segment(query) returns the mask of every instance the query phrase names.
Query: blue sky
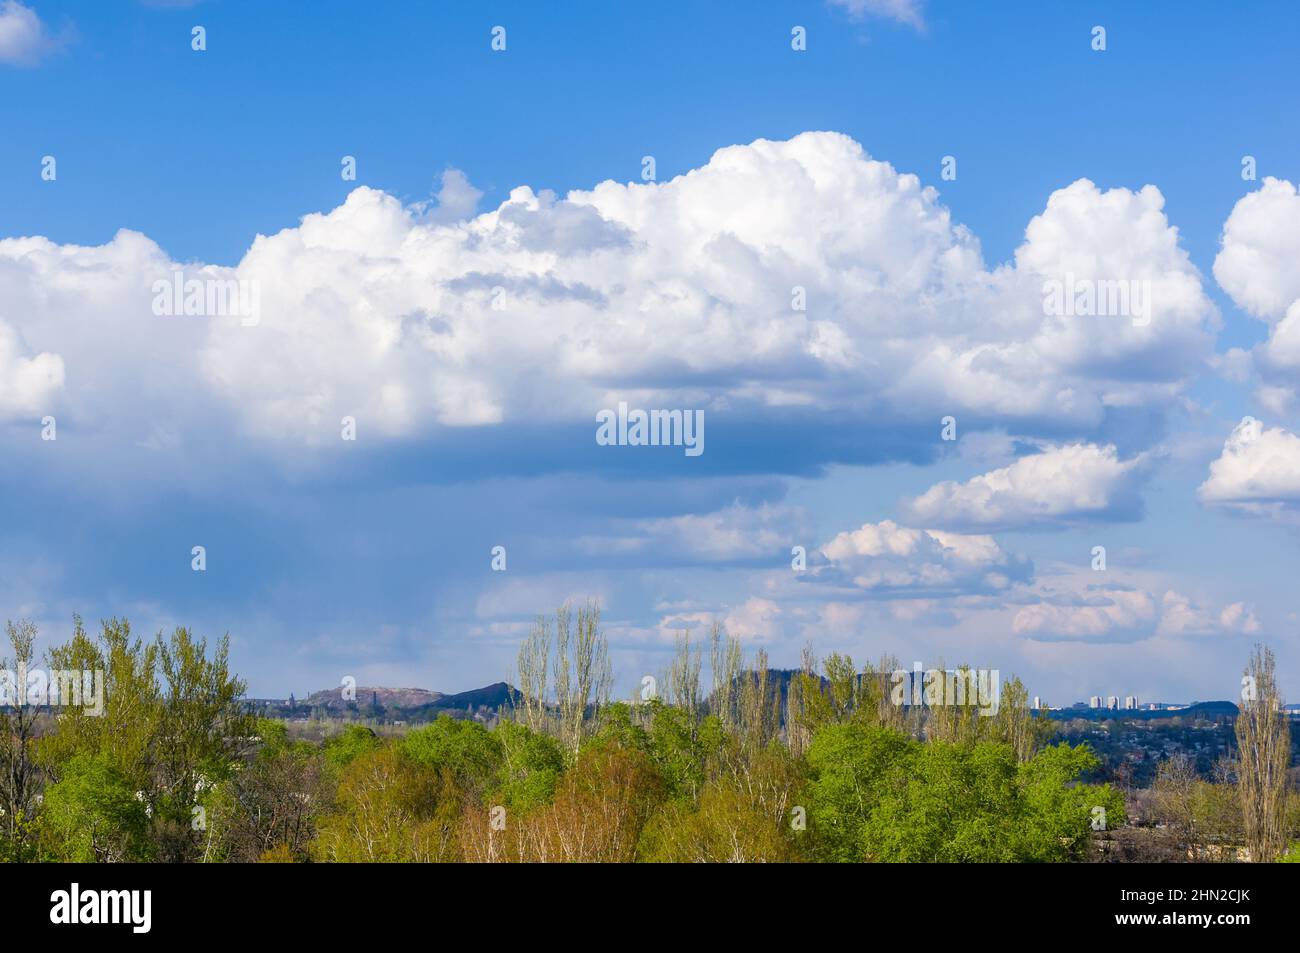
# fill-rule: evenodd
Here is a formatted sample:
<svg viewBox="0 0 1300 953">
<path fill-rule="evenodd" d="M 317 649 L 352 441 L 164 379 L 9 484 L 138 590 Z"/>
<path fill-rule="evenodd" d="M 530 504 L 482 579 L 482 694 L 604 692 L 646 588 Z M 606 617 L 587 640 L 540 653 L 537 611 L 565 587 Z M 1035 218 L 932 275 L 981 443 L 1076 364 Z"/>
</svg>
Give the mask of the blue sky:
<svg viewBox="0 0 1300 953">
<path fill-rule="evenodd" d="M 0 450 L 0 615 L 35 617 L 50 640 L 65 635 L 72 615 L 129 615 L 145 632 L 179 623 L 230 637 L 253 694 L 303 693 L 341 679 L 457 690 L 508 677 L 527 620 L 566 599 L 601 599 L 623 689 L 663 666 L 673 633 L 718 618 L 778 664 L 794 665 L 801 647 L 1001 668 L 1056 704 L 1107 693 L 1169 700 L 1229 697 L 1253 641 L 1274 645 L 1292 697 L 1297 623 L 1289 596 L 1300 504 L 1299 374 L 1290 344 L 1300 156 L 1294 58 L 1300 18 L 1275 4 L 838 2 L 661 5 L 637 17 L 613 4 L 414 4 L 0 2 Z M 1085 325 L 1035 311 L 1039 284 L 1067 266 L 1085 278 L 1153 281 L 1151 326 Z M 705 412 L 707 451 L 597 446 L 594 413 L 619 401 Z M 160 274 L 201 273 L 261 282 L 261 323 L 151 313 L 151 284 Z M 789 287 L 809 287 L 809 312 L 790 314 Z M 511 301 L 499 318 L 481 306 L 494 287 Z M 357 416 L 359 440 L 339 440 L 341 415 Z M 953 413 L 960 439 L 940 440 L 940 417 Z M 811 553 L 808 572 L 790 570 L 793 545 Z M 491 546 L 507 546 L 508 570 L 490 570 Z M 207 572 L 191 571 L 191 546 L 207 547 Z M 58 440 L 39 440 L 44 416 L 58 419 Z M 657 186 L 641 182 L 645 155 L 655 157 Z M 791 50 L 792 26 L 807 28 L 807 51 Z M 490 49 L 492 26 L 506 26 L 507 50 Z M 191 50 L 192 26 L 206 28 L 207 50 Z M 1090 568 L 1095 545 L 1107 547 L 1106 571 Z M 957 158 L 956 180 L 940 178 L 943 156 Z M 355 182 L 339 176 L 345 155 L 357 158 Z M 1093 26 L 1106 27 L 1106 50 L 1091 49 Z"/>
</svg>

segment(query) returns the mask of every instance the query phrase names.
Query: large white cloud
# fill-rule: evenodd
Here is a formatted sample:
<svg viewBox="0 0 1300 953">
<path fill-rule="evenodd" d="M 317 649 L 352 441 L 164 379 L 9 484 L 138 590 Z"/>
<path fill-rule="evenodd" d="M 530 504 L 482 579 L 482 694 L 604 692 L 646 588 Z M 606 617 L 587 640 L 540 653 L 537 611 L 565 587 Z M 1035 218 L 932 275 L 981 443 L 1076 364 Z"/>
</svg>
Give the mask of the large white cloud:
<svg viewBox="0 0 1300 953">
<path fill-rule="evenodd" d="M 236 270 L 186 265 L 185 276 L 254 281 L 260 292 L 260 324 L 224 318 L 158 317 L 150 309 L 152 283 L 179 267 L 143 236 L 125 231 L 97 249 L 56 245 L 43 239 L 0 240 L 0 295 L 21 305 L 9 316 L 28 345 L 65 358 L 67 403 L 85 414 L 130 421 L 181 410 L 166 401 L 139 406 L 139 379 L 176 378 L 188 392 L 201 387 L 222 413 L 272 446 L 337 441 L 342 416 L 355 416 L 369 437 L 414 437 L 439 426 L 594 420 L 594 412 L 626 397 L 647 406 L 694 407 L 741 417 L 784 406 L 823 412 L 827 427 L 841 419 L 901 427 L 934 426 L 943 414 L 1049 423 L 1058 430 L 1091 431 L 1115 407 L 1168 407 L 1210 352 L 1215 315 L 1153 189 L 1102 191 L 1084 180 L 1054 194 L 1029 227 L 1014 264 L 988 270 L 973 236 L 954 223 L 934 192 L 836 133 L 807 133 L 785 142 L 760 141 L 719 150 L 705 166 L 665 183 L 601 185 L 560 198 L 521 187 L 496 209 L 461 222 L 442 223 L 382 192 L 359 187 L 334 211 L 306 216 L 299 226 L 256 239 Z M 1068 274 L 1082 280 L 1143 280 L 1152 283 L 1150 322 L 1044 313 L 1043 282 Z M 807 289 L 807 311 L 792 308 L 794 287 Z"/>
<path fill-rule="evenodd" d="M 1215 261 L 1213 274 L 1237 305 L 1270 325 L 1268 340 L 1254 349 L 1250 364 L 1262 377 L 1256 389 L 1256 399 L 1268 412 L 1289 413 L 1294 409 L 1300 381 L 1300 259 L 1300 196 L 1292 182 L 1267 177 L 1260 189 L 1239 199 L 1225 223 L 1221 249 Z"/>
<path fill-rule="evenodd" d="M 911 521 L 952 528 L 1007 529 L 1060 524 L 1073 519 L 1135 517 L 1140 509 L 1140 486 L 1146 470 L 1144 457 L 1121 460 L 1115 447 L 1079 443 L 1047 447 L 1042 452 L 1019 458 L 1012 464 L 975 477 L 964 483 L 943 481 L 904 505 Z"/>
<path fill-rule="evenodd" d="M 1240 306 L 1255 316 L 1274 322 L 1300 297 L 1300 200 L 1294 184 L 1267 176 L 1261 188 L 1238 200 L 1224 225 L 1221 249 L 1214 263 L 1214 277 Z"/>
<path fill-rule="evenodd" d="M 91 429 L 122 428 L 138 438 L 163 425 L 201 441 L 214 411 L 211 406 L 216 396 L 198 378 L 197 357 L 205 339 L 207 318 L 157 317 L 152 310 L 152 281 L 171 274 L 173 266 L 158 246 L 137 232 L 121 231 L 103 246 L 60 245 L 41 238 L 0 239 L 0 371 L 12 369 L 15 361 L 31 361 L 24 374 L 11 370 L 0 378 L 0 416 L 6 416 L 6 392 L 10 393 L 7 416 L 56 414 L 62 423 L 66 416 Z M 230 269 L 195 269 L 195 276 L 230 277 Z"/>
<path fill-rule="evenodd" d="M 1199 488 L 1198 495 L 1203 502 L 1257 515 L 1283 515 L 1300 505 L 1300 437 L 1281 427 L 1267 428 L 1259 421 L 1247 416 L 1235 427 L 1225 442 L 1220 456 L 1211 463 L 1208 479 Z"/>
</svg>

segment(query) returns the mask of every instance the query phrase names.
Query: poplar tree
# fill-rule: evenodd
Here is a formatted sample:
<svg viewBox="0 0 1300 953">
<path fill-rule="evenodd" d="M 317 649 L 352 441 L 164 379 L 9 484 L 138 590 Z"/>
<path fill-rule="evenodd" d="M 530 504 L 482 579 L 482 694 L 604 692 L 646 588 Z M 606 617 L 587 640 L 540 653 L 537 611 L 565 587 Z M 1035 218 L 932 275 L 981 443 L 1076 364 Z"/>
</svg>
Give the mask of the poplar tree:
<svg viewBox="0 0 1300 953">
<path fill-rule="evenodd" d="M 1275 677 L 1275 660 L 1271 650 L 1258 644 L 1246 668 L 1243 684 L 1243 702 L 1236 724 L 1236 734 L 1239 752 L 1239 788 L 1242 802 L 1246 844 L 1253 862 L 1276 862 L 1286 846 L 1286 776 L 1291 756 L 1290 731 Z"/>
</svg>

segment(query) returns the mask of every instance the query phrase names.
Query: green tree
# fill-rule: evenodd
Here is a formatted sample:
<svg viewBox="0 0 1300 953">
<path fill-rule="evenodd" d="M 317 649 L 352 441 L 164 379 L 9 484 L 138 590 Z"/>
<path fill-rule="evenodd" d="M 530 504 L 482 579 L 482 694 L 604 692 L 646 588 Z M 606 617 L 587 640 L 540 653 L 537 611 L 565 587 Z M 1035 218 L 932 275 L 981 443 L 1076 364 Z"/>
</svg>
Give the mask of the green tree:
<svg viewBox="0 0 1300 953">
<path fill-rule="evenodd" d="M 843 862 L 863 860 L 863 831 L 895 766 L 913 758 L 920 744 L 893 729 L 870 724 L 844 723 L 827 725 L 816 733 L 807 753 L 807 761 L 813 776 L 809 786 L 809 830 L 816 854 L 822 859 Z"/>
<path fill-rule="evenodd" d="M 815 736 L 807 757 L 814 777 L 809 786 L 810 831 L 818 857 L 838 861 L 949 862 L 1061 861 L 1082 859 L 1099 817 L 1112 827 L 1125 821 L 1122 795 L 1107 786 L 1079 785 L 1078 780 L 1100 764 L 1086 747 L 1050 746 L 1022 763 L 1011 745 L 994 741 L 959 743 L 939 741 L 919 743 L 889 729 L 848 725 L 830 725 Z"/>
<path fill-rule="evenodd" d="M 655 701 L 650 703 L 650 725 L 647 748 L 664 780 L 669 796 L 694 799 L 699 795 L 707 778 L 710 764 L 721 751 L 725 739 L 718 716 L 710 715 L 698 721 L 691 712 Z"/>
<path fill-rule="evenodd" d="M 551 802 L 564 767 L 564 755 L 559 743 L 552 737 L 531 730 L 522 723 L 502 721 L 493 733 L 501 745 L 501 758 L 497 771 L 495 787 L 490 797 L 493 803 L 505 806 L 512 815 L 521 815 Z"/>
<path fill-rule="evenodd" d="M 458 860 L 458 824 L 462 807 L 455 781 L 449 771 L 438 772 L 412 759 L 397 746 L 361 753 L 344 768 L 338 792 L 337 810 L 322 820 L 311 854 L 319 860 L 338 862 L 433 862 Z"/>
<path fill-rule="evenodd" d="M 794 827 L 794 806 L 804 779 L 800 764 L 782 745 L 772 745 L 768 749 L 752 753 L 748 770 L 721 774 L 705 783 L 697 801 L 681 797 L 666 802 L 655 812 L 643 833 L 638 851 L 639 859 L 661 862 L 789 862 L 801 857 L 796 841 L 807 835 Z"/>
<path fill-rule="evenodd" d="M 326 762 L 334 771 L 341 771 L 360 755 L 378 750 L 380 743 L 373 730 L 363 725 L 349 724 L 342 731 L 328 737 L 324 741 L 322 747 Z"/>
<path fill-rule="evenodd" d="M 1018 767 L 1018 786 L 1024 801 L 1023 818 L 1016 858 L 1022 861 L 1084 860 L 1093 830 L 1114 829 L 1126 823 L 1127 817 L 1123 795 L 1108 784 L 1098 785 L 1076 783 L 1079 779 L 1093 773 L 1100 765 L 1100 759 L 1086 746 L 1071 746 L 1063 743 L 1044 748 Z"/>
<path fill-rule="evenodd" d="M 502 746 L 499 737 L 477 722 L 456 720 L 443 713 L 432 724 L 410 731 L 402 741 L 401 746 L 406 755 L 416 762 L 437 771 L 449 771 L 471 799 L 477 802 L 496 779 L 502 760 Z"/>
<path fill-rule="evenodd" d="M 172 862 L 200 859 L 205 838 L 195 808 L 205 808 L 204 797 L 229 777 L 239 757 L 252 743 L 254 720 L 240 703 L 246 684 L 228 671 L 229 637 L 222 637 L 209 658 L 206 640 L 195 639 L 187 629 L 178 627 L 167 641 L 160 635 L 157 641 L 161 688 L 161 711 L 153 743 L 155 798 L 153 804 L 155 833 L 161 858 Z"/>
<path fill-rule="evenodd" d="M 70 641 L 49 651 L 52 668 L 103 674 L 103 711 L 96 715 L 85 706 L 65 709 L 52 732 L 41 738 L 38 747 L 41 764 L 47 776 L 56 782 L 61 776 L 65 764 L 81 753 L 104 757 L 117 769 L 134 791 L 140 792 L 152 803 L 154 745 L 162 712 L 157 680 L 157 645 L 132 638 L 129 621 L 114 619 L 102 622 L 98 639 L 91 639 L 77 616 Z"/>
<path fill-rule="evenodd" d="M 284 722 L 261 719 L 257 725 L 258 749 L 242 770 L 234 772 L 207 797 L 207 836 L 204 846 L 204 860 L 212 861 L 255 862 L 273 851 L 290 861 L 306 861 L 309 857 L 309 846 L 316 834 L 319 820 L 332 807 L 333 791 L 320 746 L 289 738 Z"/>
<path fill-rule="evenodd" d="M 40 825 L 43 841 L 50 856 L 62 861 L 79 862 L 136 862 L 150 859 L 149 821 L 146 806 L 123 773 L 103 754 L 80 753 L 63 765 L 62 779 L 46 788 Z"/>
</svg>

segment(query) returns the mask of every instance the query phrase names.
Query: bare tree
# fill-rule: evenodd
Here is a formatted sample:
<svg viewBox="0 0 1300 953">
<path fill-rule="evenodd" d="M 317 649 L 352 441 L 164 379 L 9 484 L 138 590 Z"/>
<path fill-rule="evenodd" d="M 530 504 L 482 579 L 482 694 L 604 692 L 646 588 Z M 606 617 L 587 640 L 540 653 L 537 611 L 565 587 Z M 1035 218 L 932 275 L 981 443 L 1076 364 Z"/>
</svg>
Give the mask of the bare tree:
<svg viewBox="0 0 1300 953">
<path fill-rule="evenodd" d="M 752 670 L 746 671 L 742 677 L 739 701 L 739 728 L 742 741 L 751 751 L 763 748 L 777 735 L 780 715 L 780 688 L 774 685 L 769 675 L 768 657 L 765 650 L 758 650 Z"/>
<path fill-rule="evenodd" d="M 680 708 L 687 712 L 693 725 L 698 719 L 701 707 L 700 688 L 700 675 L 702 664 L 702 653 L 698 646 L 692 651 L 689 634 L 683 630 L 675 639 L 675 653 L 668 673 L 667 686 L 667 699 L 670 704 Z"/>
<path fill-rule="evenodd" d="M 1270 862 L 1278 859 L 1286 846 L 1286 777 L 1291 755 L 1289 726 L 1275 678 L 1275 662 L 1272 650 L 1258 644 L 1245 671 L 1242 694 L 1243 701 L 1236 724 L 1239 759 L 1239 789 L 1241 794 L 1246 845 L 1254 862 Z"/>
<path fill-rule="evenodd" d="M 577 753 L 586 734 L 588 708 L 598 709 L 608 703 L 612 679 L 607 640 L 600 626 L 600 610 L 597 604 L 589 602 L 574 615 L 566 604 L 557 611 L 554 681 L 556 703 L 560 720 L 560 739 L 569 751 Z"/>
<path fill-rule="evenodd" d="M 529 635 L 520 646 L 517 663 L 520 698 L 515 716 L 534 731 L 552 731 L 568 751 L 576 753 L 585 737 L 589 718 L 609 702 L 612 679 L 607 640 L 600 626 L 600 608 L 593 602 L 589 602 L 574 613 L 567 603 L 556 610 L 553 644 L 551 627 L 543 616 L 537 618 Z M 552 702 L 547 697 L 548 674 L 551 680 Z"/>
<path fill-rule="evenodd" d="M 1156 815 L 1164 824 L 1181 860 L 1199 859 L 1202 854 L 1197 826 L 1196 793 L 1198 778 L 1194 764 L 1186 754 L 1181 753 L 1166 759 L 1159 764 L 1151 792 Z"/>
<path fill-rule="evenodd" d="M 0 820 L 8 846 L 6 853 L 16 857 L 22 856 L 36 794 L 37 777 L 32 755 L 37 710 L 25 698 L 27 669 L 33 658 L 36 627 L 31 621 L 6 622 L 6 634 L 14 655 L 17 683 L 11 682 L 9 660 L 0 661 L 0 675 L 8 684 L 0 686 L 0 802 L 5 814 Z"/>
<path fill-rule="evenodd" d="M 937 669 L 925 673 L 922 690 L 922 697 L 925 703 L 924 712 L 926 737 L 930 740 L 957 743 L 971 743 L 979 739 L 983 731 L 976 687 L 977 673 L 966 664 L 949 673 L 941 659 Z"/>
<path fill-rule="evenodd" d="M 544 616 L 538 615 L 529 635 L 520 646 L 517 665 L 518 674 L 519 706 L 516 714 L 531 731 L 542 732 L 546 726 L 546 696 L 549 665 L 550 635 L 548 623 Z"/>
<path fill-rule="evenodd" d="M 718 717 L 729 733 L 736 727 L 736 690 L 742 662 L 742 650 L 738 639 L 726 635 L 720 623 L 715 620 L 712 625 L 710 634 L 711 648 L 711 713 Z"/>
<path fill-rule="evenodd" d="M 893 672 L 899 670 L 900 663 L 896 656 L 884 654 L 875 666 L 868 663 L 864 668 L 860 682 L 860 715 L 869 722 L 901 731 L 908 731 L 909 711 L 914 711 L 895 701 Z M 919 717 L 913 713 L 912 718 Z"/>
<path fill-rule="evenodd" d="M 791 679 L 787 693 L 785 726 L 786 742 L 792 754 L 797 757 L 803 754 L 811 743 L 823 702 L 820 680 L 817 674 L 817 660 L 811 645 L 806 645 L 802 651 L 800 672 Z"/>
<path fill-rule="evenodd" d="M 998 737 L 1013 748 L 1019 761 L 1023 762 L 1031 759 L 1037 746 L 1038 734 L 1035 723 L 1035 716 L 1028 704 L 1028 690 L 1017 676 L 1013 676 L 1002 689 L 994 721 L 994 729 Z"/>
</svg>

